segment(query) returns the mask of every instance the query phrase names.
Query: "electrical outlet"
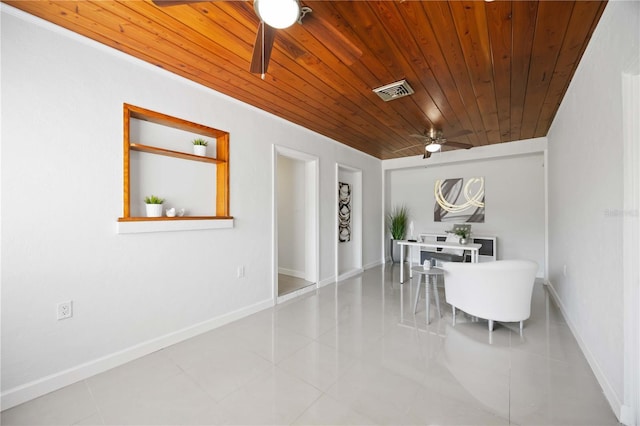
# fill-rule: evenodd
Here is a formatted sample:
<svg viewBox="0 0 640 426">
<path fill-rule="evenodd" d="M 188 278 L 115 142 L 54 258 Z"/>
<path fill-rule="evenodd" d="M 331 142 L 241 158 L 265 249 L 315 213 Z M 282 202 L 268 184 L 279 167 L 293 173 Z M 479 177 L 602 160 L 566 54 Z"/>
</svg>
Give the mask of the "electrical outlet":
<svg viewBox="0 0 640 426">
<path fill-rule="evenodd" d="M 245 269 L 244 265 L 242 265 L 237 268 L 237 277 L 240 278 L 244 278 L 245 276 Z"/>
<path fill-rule="evenodd" d="M 60 320 L 70 318 L 73 316 L 72 303 L 72 301 L 66 301 L 64 302 L 58 303 L 57 308 L 57 320 Z"/>
</svg>

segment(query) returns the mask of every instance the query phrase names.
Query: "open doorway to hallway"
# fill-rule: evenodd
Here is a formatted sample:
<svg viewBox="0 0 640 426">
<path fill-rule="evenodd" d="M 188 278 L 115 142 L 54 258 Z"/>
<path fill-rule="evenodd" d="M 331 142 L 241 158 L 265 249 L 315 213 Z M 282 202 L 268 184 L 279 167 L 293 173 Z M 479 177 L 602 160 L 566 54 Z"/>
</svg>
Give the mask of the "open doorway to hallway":
<svg viewBox="0 0 640 426">
<path fill-rule="evenodd" d="M 274 291 L 276 299 L 317 284 L 318 261 L 317 256 L 318 227 L 317 176 L 317 158 L 285 148 L 276 147 L 274 158 L 275 177 L 274 182 L 274 218 L 275 262 Z"/>
<path fill-rule="evenodd" d="M 336 186 L 337 190 L 336 207 L 337 212 L 336 219 L 336 258 L 335 262 L 336 268 L 335 274 L 337 282 L 363 272 L 362 251 L 362 170 L 342 164 L 336 164 Z"/>
</svg>

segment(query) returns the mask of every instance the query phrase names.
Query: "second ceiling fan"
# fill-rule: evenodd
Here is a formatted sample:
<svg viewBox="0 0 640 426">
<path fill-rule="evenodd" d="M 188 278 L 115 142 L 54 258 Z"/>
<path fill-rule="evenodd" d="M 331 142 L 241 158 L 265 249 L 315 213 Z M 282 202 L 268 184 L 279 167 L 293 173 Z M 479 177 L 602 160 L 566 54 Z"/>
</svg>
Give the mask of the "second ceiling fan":
<svg viewBox="0 0 640 426">
<path fill-rule="evenodd" d="M 403 148 L 393 152 L 398 152 L 424 144 L 424 151 L 423 158 L 425 159 L 430 158 L 431 154 L 441 151 L 445 145 L 454 149 L 469 149 L 473 147 L 473 145 L 466 143 L 448 140 L 449 139 L 444 138 L 442 130 L 438 130 L 433 127 L 422 134 L 410 134 L 411 137 L 422 139 L 422 143 Z M 472 133 L 470 130 L 464 130 L 456 133 L 454 136 L 463 136 Z"/>
</svg>

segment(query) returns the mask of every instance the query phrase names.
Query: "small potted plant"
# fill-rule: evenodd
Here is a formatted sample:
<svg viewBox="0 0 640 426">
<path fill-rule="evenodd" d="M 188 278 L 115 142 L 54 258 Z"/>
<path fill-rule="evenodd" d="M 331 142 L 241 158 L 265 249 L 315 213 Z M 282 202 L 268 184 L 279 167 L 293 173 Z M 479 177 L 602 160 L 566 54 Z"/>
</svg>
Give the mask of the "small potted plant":
<svg viewBox="0 0 640 426">
<path fill-rule="evenodd" d="M 387 216 L 387 226 L 392 238 L 390 241 L 390 252 L 393 263 L 400 263 L 400 251 L 401 247 L 397 243 L 398 240 L 403 240 L 406 234 L 408 218 L 408 208 L 405 206 L 397 206 Z M 406 252 L 406 246 L 402 246 L 402 249 Z"/>
<path fill-rule="evenodd" d="M 459 237 L 460 237 L 459 242 L 461 244 L 467 244 L 470 232 L 469 229 L 463 228 L 459 228 L 448 232 L 453 233 Z"/>
<path fill-rule="evenodd" d="M 206 156 L 206 150 L 208 143 L 207 141 L 202 138 L 197 138 L 192 141 L 194 154 L 200 156 Z"/>
<path fill-rule="evenodd" d="M 146 205 L 146 211 L 147 217 L 162 217 L 163 209 L 162 203 L 164 202 L 164 199 L 152 195 L 145 197 L 144 201 Z"/>
</svg>

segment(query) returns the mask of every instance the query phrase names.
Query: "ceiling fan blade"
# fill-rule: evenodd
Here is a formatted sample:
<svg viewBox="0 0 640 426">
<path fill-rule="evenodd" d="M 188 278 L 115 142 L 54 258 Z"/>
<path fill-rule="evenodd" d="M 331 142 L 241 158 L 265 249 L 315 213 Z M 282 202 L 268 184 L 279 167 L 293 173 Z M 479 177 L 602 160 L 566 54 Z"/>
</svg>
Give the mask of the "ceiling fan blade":
<svg viewBox="0 0 640 426">
<path fill-rule="evenodd" d="M 449 133 L 447 133 L 447 137 L 456 137 L 465 136 L 469 134 L 474 133 L 470 130 L 468 130 L 464 129 L 457 132 Z"/>
<path fill-rule="evenodd" d="M 424 143 L 419 143 L 421 144 L 417 144 L 401 148 L 392 152 L 392 153 L 396 153 L 399 152 L 413 148 L 424 145 Z"/>
<path fill-rule="evenodd" d="M 410 137 L 418 138 L 427 140 L 431 139 L 429 137 L 421 134 L 411 134 Z"/>
<path fill-rule="evenodd" d="M 431 152 L 430 152 L 425 149 L 424 151 L 423 158 L 423 159 L 427 159 L 430 158 L 431 154 Z"/>
<path fill-rule="evenodd" d="M 267 70 L 274 42 L 275 39 L 276 29 L 267 25 L 262 20 L 259 24 L 250 67 L 250 73 L 265 74 Z"/>
<path fill-rule="evenodd" d="M 447 140 L 445 144 L 445 146 L 453 147 L 458 148 L 465 149 L 469 149 L 473 147 L 473 145 L 466 143 L 448 140 Z"/>
</svg>

